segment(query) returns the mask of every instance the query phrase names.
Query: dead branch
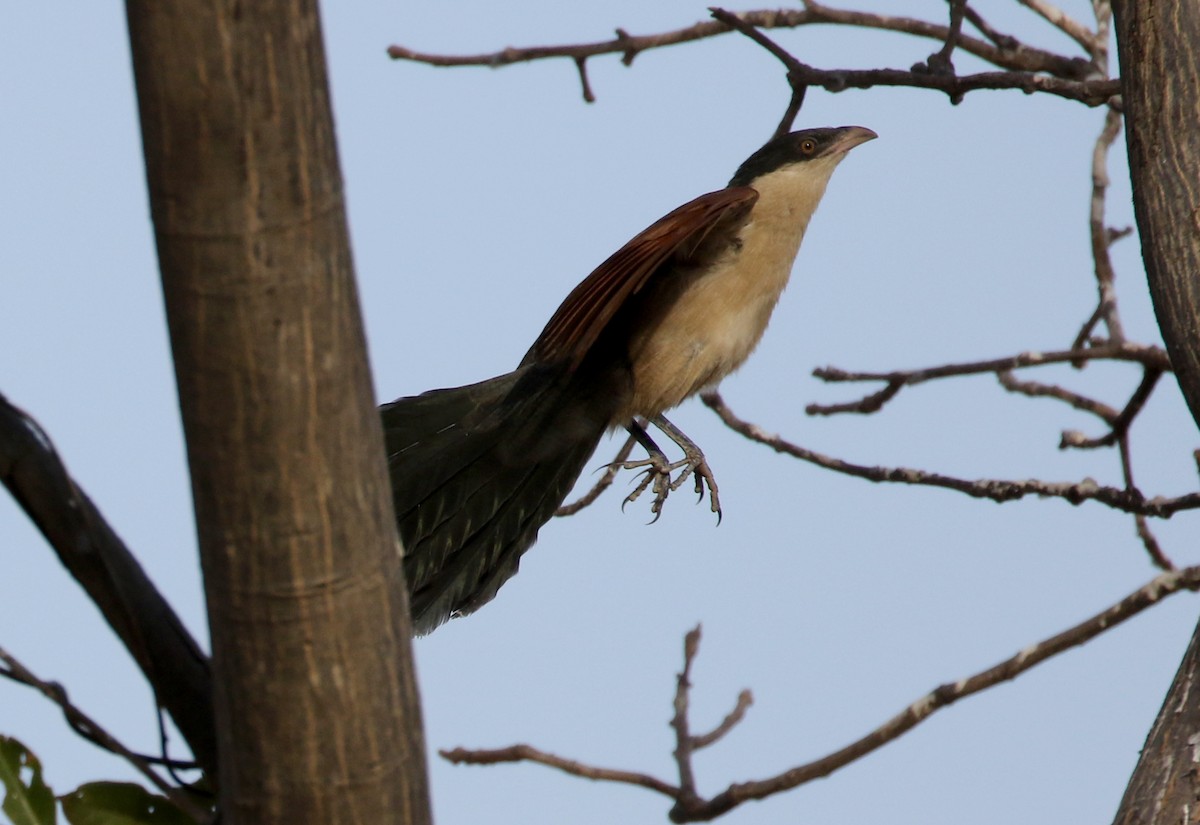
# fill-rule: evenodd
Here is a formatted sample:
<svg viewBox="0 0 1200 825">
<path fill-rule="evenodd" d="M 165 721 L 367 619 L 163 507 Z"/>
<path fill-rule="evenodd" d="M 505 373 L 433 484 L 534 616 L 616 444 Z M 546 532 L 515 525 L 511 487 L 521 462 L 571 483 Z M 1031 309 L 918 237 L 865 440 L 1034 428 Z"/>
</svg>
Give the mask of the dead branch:
<svg viewBox="0 0 1200 825">
<path fill-rule="evenodd" d="M 657 34 L 634 36 L 621 28 L 615 29 L 615 38 L 590 43 L 526 47 L 508 47 L 499 51 L 469 55 L 446 55 L 421 52 L 399 45 L 388 46 L 389 57 L 440 67 L 476 66 L 496 68 L 518 63 L 557 58 L 583 59 L 608 54 L 621 54 L 623 64 L 630 65 L 641 52 L 725 35 L 731 30 L 728 25 L 714 21 L 702 21 L 686 27 Z M 949 35 L 949 27 L 917 19 L 837 9 L 811 2 L 797 10 L 768 10 L 739 12 L 738 17 L 753 27 L 762 29 L 793 28 L 817 24 L 831 24 L 896 32 L 944 42 Z M 1092 68 L 1087 59 L 1068 57 L 1022 44 L 1014 38 L 1006 39 L 1007 48 L 968 36 L 961 36 L 958 47 L 991 64 L 1010 71 L 1044 73 L 1066 79 L 1083 80 L 1091 74 Z"/>
<path fill-rule="evenodd" d="M 792 28 L 819 23 L 883 30 L 929 38 L 941 42 L 948 58 L 950 48 L 958 48 L 1004 70 L 960 77 L 948 72 L 913 71 L 883 69 L 865 70 L 821 70 L 810 67 L 796 82 L 823 87 L 830 92 L 881 85 L 936 89 L 947 93 L 953 101 L 976 89 L 1019 89 L 1028 93 L 1044 92 L 1098 106 L 1119 94 L 1119 82 L 1099 77 L 1091 60 L 1061 55 L 1031 47 L 1009 36 L 997 37 L 991 42 L 961 34 L 961 12 L 946 26 L 908 18 L 836 9 L 806 1 L 804 9 L 742 12 L 735 16 L 754 29 Z M 640 52 L 723 35 L 732 29 L 730 24 L 719 19 L 653 35 L 635 36 L 620 28 L 613 39 L 583 44 L 507 48 L 494 52 L 470 55 L 446 55 L 421 52 L 397 44 L 387 48 L 390 57 L 440 67 L 471 66 L 497 67 L 552 58 L 568 58 L 576 64 L 583 84 L 585 101 L 595 100 L 586 79 L 585 63 L 588 58 L 606 54 L 622 54 L 622 62 L 629 66 Z"/>
<path fill-rule="evenodd" d="M 1095 46 L 1095 35 L 1082 24 L 1076 21 L 1061 9 L 1043 0 L 1017 0 L 1023 5 L 1030 9 L 1071 38 L 1091 54 Z"/>
<path fill-rule="evenodd" d="M 599 781 L 607 781 L 644 787 L 675 799 L 678 794 L 678 788 L 646 774 L 634 772 L 590 766 L 577 761 L 563 758 L 525 744 L 518 744 L 503 748 L 486 750 L 458 748 L 450 750 L 439 750 L 439 755 L 453 764 L 486 765 L 514 762 L 532 762 L 545 765 L 577 777 Z"/>
<path fill-rule="evenodd" d="M 1059 498 L 1076 505 L 1086 501 L 1095 501 L 1117 510 L 1131 514 L 1167 518 L 1178 512 L 1200 508 L 1200 492 L 1171 498 L 1159 496 L 1147 499 L 1137 488 L 1123 489 L 1102 485 L 1089 478 L 1074 482 L 1049 482 L 1033 479 L 1016 480 L 984 479 L 969 480 L 913 468 L 858 465 L 801 447 L 736 416 L 716 391 L 701 394 L 702 400 L 734 431 L 775 450 L 823 468 L 872 481 L 937 487 L 1000 503 L 1019 500 L 1029 495 L 1048 498 Z"/>
<path fill-rule="evenodd" d="M 802 78 L 805 71 L 811 69 L 769 38 L 758 29 L 738 15 L 713 6 L 709 11 L 715 19 L 742 33 L 760 45 L 783 63 L 786 69 L 786 77 L 791 89 L 791 96 L 788 106 L 772 137 L 780 137 L 790 131 L 806 96 L 808 85 Z"/>
<path fill-rule="evenodd" d="M 1109 360 L 1136 363 L 1161 372 L 1168 372 L 1172 369 L 1164 349 L 1151 345 L 1111 342 L 1090 348 L 1045 352 L 1030 351 L 1002 358 L 951 364 L 911 370 L 900 370 L 888 372 L 852 372 L 831 366 L 815 369 L 812 374 L 817 378 L 829 383 L 879 381 L 886 385 L 884 389 L 857 402 L 829 405 L 810 404 L 805 408 L 808 415 L 828 415 L 844 412 L 872 413 L 877 411 L 903 388 L 942 378 L 989 373 L 999 374 L 1022 368 L 1061 363 L 1079 363 L 1095 360 Z"/>
<path fill-rule="evenodd" d="M 1095 275 L 1098 291 L 1098 306 L 1093 318 L 1081 331 L 1075 340 L 1077 348 L 1085 342 L 1097 320 L 1104 320 L 1110 342 L 1118 344 L 1124 343 L 1125 338 L 1118 311 L 1114 285 L 1115 273 L 1108 251 L 1117 235 L 1105 225 L 1105 202 L 1109 180 L 1107 168 L 1108 151 L 1120 133 L 1123 116 L 1111 107 L 1107 111 L 1103 128 L 1095 143 L 1092 161 L 1092 185 L 1089 220 L 1089 226 Z"/>
<path fill-rule="evenodd" d="M 491 764 L 522 761 L 536 762 L 583 778 L 637 785 L 667 796 L 675 803 L 669 815 L 673 822 L 711 821 L 747 801 L 760 800 L 826 776 L 899 738 L 944 707 L 1014 678 L 1062 652 L 1082 645 L 1176 592 L 1200 590 L 1200 566 L 1162 573 L 1109 608 L 1068 629 L 1028 647 L 994 666 L 954 682 L 942 684 L 909 705 L 875 729 L 837 751 L 795 767 L 767 779 L 734 783 L 708 800 L 696 793 L 691 756 L 701 738 L 691 737 L 687 717 L 691 665 L 698 650 L 700 632 L 698 627 L 686 634 L 684 669 L 679 675 L 673 705 L 675 710 L 671 725 L 676 731 L 676 757 L 681 779 L 679 787 L 643 773 L 600 768 L 549 754 L 524 744 L 493 750 L 474 750 L 459 748 L 439 753 L 454 764 Z"/>
<path fill-rule="evenodd" d="M 1127 435 L 1129 427 L 1148 399 L 1162 374 L 1160 370 L 1151 368 L 1146 370 L 1141 381 L 1123 410 L 1111 422 L 1111 431 L 1105 435 L 1097 438 L 1087 438 L 1075 431 L 1064 433 L 1059 448 L 1068 448 L 1089 449 L 1112 446 Z"/>
<path fill-rule="evenodd" d="M 1095 415 L 1111 425 L 1115 422 L 1119 414 L 1117 410 L 1108 405 L 1054 384 L 1045 384 L 1040 382 L 1019 380 L 1009 370 L 1001 370 L 996 373 L 999 382 L 1006 390 L 1035 398 L 1042 397 L 1055 399 L 1063 402 L 1075 409 Z"/>
</svg>

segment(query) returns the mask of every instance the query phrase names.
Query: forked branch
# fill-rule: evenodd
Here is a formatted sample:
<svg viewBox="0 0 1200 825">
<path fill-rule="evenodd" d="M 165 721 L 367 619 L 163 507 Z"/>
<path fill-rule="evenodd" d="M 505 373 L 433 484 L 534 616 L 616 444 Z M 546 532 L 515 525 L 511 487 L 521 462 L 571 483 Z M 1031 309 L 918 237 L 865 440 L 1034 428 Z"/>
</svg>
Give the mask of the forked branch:
<svg viewBox="0 0 1200 825">
<path fill-rule="evenodd" d="M 1096 106 L 1108 102 L 1119 93 L 1119 82 L 1098 76 L 1091 57 L 1067 56 L 1030 46 L 1013 37 L 994 33 L 965 2 L 953 0 L 949 26 L 910 18 L 831 8 L 815 2 L 805 2 L 803 9 L 737 12 L 736 18 L 754 29 L 794 28 L 819 24 L 890 31 L 935 40 L 943 44 L 942 50 L 929 62 L 937 65 L 919 64 L 920 69 L 825 70 L 809 67 L 794 81 L 798 84 L 819 86 L 831 92 L 878 86 L 902 86 L 940 90 L 956 101 L 968 92 L 980 89 L 1019 89 L 1028 93 L 1044 92 Z M 586 75 L 586 60 L 606 54 L 619 54 L 628 67 L 641 52 L 721 36 L 733 28 L 722 10 L 714 9 L 715 20 L 656 34 L 636 36 L 619 27 L 613 39 L 580 44 L 506 48 L 492 52 L 469 55 L 450 55 L 422 52 L 397 44 L 387 48 L 391 58 L 441 67 L 481 66 L 492 68 L 547 59 L 566 58 L 574 62 L 581 79 L 584 97 L 589 103 L 595 99 Z M 941 61 L 957 48 L 997 67 L 1000 71 L 958 76 Z M 963 18 L 970 19 L 989 39 L 975 38 L 960 31 Z"/>
<path fill-rule="evenodd" d="M 764 799 L 835 772 L 907 733 L 942 708 L 1019 676 L 1044 661 L 1087 642 L 1178 591 L 1200 591 L 1200 566 L 1161 574 L 1111 606 L 1075 626 L 1032 645 L 993 666 L 959 680 L 940 685 L 908 705 L 878 727 L 839 750 L 764 779 L 734 783 L 711 798 L 704 798 L 696 790 L 692 753 L 717 738 L 690 736 L 688 717 L 691 666 L 698 652 L 700 633 L 698 626 L 685 636 L 684 667 L 677 680 L 672 723 L 676 739 L 675 758 L 681 781 L 676 785 L 640 772 L 597 767 L 551 754 L 523 744 L 493 750 L 457 749 L 439 752 L 452 763 L 481 765 L 523 761 L 536 762 L 582 778 L 628 784 L 652 790 L 674 800 L 669 816 L 674 823 L 711 821 L 747 801 Z M 736 709 L 718 729 L 722 734 L 739 722 L 750 701 L 745 691 Z"/>
</svg>

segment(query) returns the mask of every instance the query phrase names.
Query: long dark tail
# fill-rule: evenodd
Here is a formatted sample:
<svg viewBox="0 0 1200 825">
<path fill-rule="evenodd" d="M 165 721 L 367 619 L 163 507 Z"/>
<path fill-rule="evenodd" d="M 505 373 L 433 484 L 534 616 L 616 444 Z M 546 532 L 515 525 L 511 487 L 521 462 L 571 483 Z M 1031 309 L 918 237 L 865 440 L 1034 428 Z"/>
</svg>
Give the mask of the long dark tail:
<svg viewBox="0 0 1200 825">
<path fill-rule="evenodd" d="M 415 633 L 426 634 L 452 616 L 468 614 L 493 598 L 502 584 L 517 572 L 520 556 L 535 542 L 538 532 L 570 491 L 609 422 L 608 406 L 590 393 L 581 398 L 574 383 L 559 370 L 534 365 L 466 387 L 436 390 L 396 401 L 381 408 L 396 513 L 405 551 L 405 563 Z"/>
</svg>

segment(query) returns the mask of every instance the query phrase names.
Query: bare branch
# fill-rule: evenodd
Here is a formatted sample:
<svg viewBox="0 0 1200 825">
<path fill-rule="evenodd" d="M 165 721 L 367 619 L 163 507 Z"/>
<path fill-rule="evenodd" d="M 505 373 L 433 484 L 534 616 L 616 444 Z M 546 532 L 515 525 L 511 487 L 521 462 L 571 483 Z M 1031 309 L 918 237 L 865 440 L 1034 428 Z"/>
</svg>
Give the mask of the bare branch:
<svg viewBox="0 0 1200 825">
<path fill-rule="evenodd" d="M 1071 350 L 1082 350 L 1088 345 L 1097 324 L 1102 320 L 1106 307 L 1102 299 L 1089 318 L 1082 326 L 1071 345 Z M 1078 369 L 1083 367 L 1086 363 L 1081 359 L 1072 359 L 1072 365 Z"/>
<path fill-rule="evenodd" d="M 649 789 L 676 800 L 669 817 L 676 823 L 713 820 L 745 802 L 762 799 L 828 775 L 904 735 L 939 710 L 969 696 L 1011 680 L 1053 656 L 1083 644 L 1177 592 L 1200 590 L 1200 566 L 1165 572 L 1110 607 L 1067 630 L 1032 645 L 992 667 L 951 683 L 940 685 L 873 730 L 839 750 L 769 778 L 733 784 L 709 800 L 696 794 L 690 753 L 709 737 L 690 737 L 687 718 L 690 669 L 700 644 L 698 626 L 685 636 L 685 665 L 678 678 L 672 723 L 676 731 L 676 757 L 682 780 L 680 788 L 646 774 L 595 767 L 559 757 L 522 744 L 500 749 L 440 751 L 443 757 L 456 764 L 494 764 L 502 762 L 529 761 L 543 764 L 583 778 L 624 783 Z M 727 720 L 714 733 L 733 726 Z"/>
<path fill-rule="evenodd" d="M 1180 590 L 1200 590 L 1200 567 L 1190 567 L 1179 571 L 1163 573 L 1114 605 L 1073 627 L 1021 651 L 999 664 L 961 680 L 944 684 L 912 703 L 898 714 L 870 733 L 838 751 L 765 780 L 735 784 L 702 805 L 682 812 L 677 804 L 670 817 L 676 822 L 712 820 L 745 801 L 760 799 L 826 776 L 902 735 L 941 709 L 969 696 L 1014 678 L 1049 658 L 1087 642 Z"/>
<path fill-rule="evenodd" d="M 805 408 L 809 415 L 829 415 L 842 412 L 872 413 L 877 411 L 898 392 L 900 388 L 947 377 L 1011 371 L 1015 369 L 1061 363 L 1081 363 L 1092 360 L 1111 360 L 1138 363 L 1150 369 L 1168 372 L 1172 369 L 1164 349 L 1157 346 L 1115 342 L 1089 348 L 1047 352 L 1026 352 L 1003 358 L 951 364 L 919 369 L 887 372 L 851 372 L 830 366 L 814 370 L 812 375 L 828 383 L 879 381 L 887 385 L 885 389 L 856 403 L 829 405 L 812 404 Z"/>
<path fill-rule="evenodd" d="M 574 502 L 560 506 L 553 515 L 557 517 L 564 517 L 573 515 L 591 504 L 613 483 L 623 464 L 628 458 L 637 441 L 631 434 L 610 464 L 605 465 L 603 475 L 589 491 Z"/>
<path fill-rule="evenodd" d="M 105 750 L 123 758 L 175 804 L 198 822 L 205 822 L 211 818 L 211 813 L 185 791 L 167 782 L 158 775 L 147 758 L 130 750 L 87 714 L 70 702 L 67 692 L 60 684 L 43 680 L 33 673 L 4 648 L 0 646 L 0 675 L 35 689 L 61 709 L 70 727 L 82 736 Z"/>
<path fill-rule="evenodd" d="M 803 103 L 808 86 L 801 78 L 805 70 L 810 69 L 748 22 L 737 15 L 720 8 L 712 7 L 709 12 L 717 20 L 742 33 L 762 46 L 783 63 L 787 71 L 786 76 L 792 92 L 788 107 L 774 133 L 774 137 L 780 137 L 790 131 Z"/>
<path fill-rule="evenodd" d="M 439 750 L 439 755 L 453 764 L 484 765 L 527 761 L 545 765 L 575 776 L 591 780 L 615 782 L 643 787 L 675 799 L 679 793 L 678 788 L 648 775 L 641 773 L 590 766 L 545 752 L 526 744 L 518 744 L 503 748 L 487 750 L 456 748 L 452 750 Z"/>
<path fill-rule="evenodd" d="M 685 635 L 684 648 L 684 666 L 682 671 L 678 674 L 676 692 L 673 703 L 674 712 L 670 724 L 675 732 L 676 746 L 673 755 L 676 762 L 680 780 L 679 792 L 676 798 L 678 804 L 693 804 L 701 799 L 697 792 L 691 758 L 694 743 L 689 728 L 689 696 L 691 667 L 698 652 L 701 630 L 698 625 Z"/>
<path fill-rule="evenodd" d="M 1174 498 L 1158 497 L 1148 499 L 1136 488 L 1123 490 L 1101 485 L 1089 478 L 1074 482 L 1048 482 L 1034 479 L 1014 480 L 986 479 L 968 480 L 912 468 L 858 465 L 801 447 L 736 416 L 716 391 L 700 395 L 704 403 L 714 410 L 727 426 L 750 439 L 781 452 L 823 468 L 872 481 L 937 487 L 1000 503 L 1019 500 L 1029 495 L 1061 499 L 1077 505 L 1085 501 L 1095 501 L 1123 512 L 1166 518 L 1178 512 L 1200 508 L 1200 493 L 1191 493 Z"/>
<path fill-rule="evenodd" d="M 1106 112 L 1105 122 L 1093 148 L 1092 167 L 1092 185 L 1089 220 L 1090 238 L 1099 297 L 1097 315 L 1104 320 L 1110 342 L 1122 344 L 1125 338 L 1118 311 L 1114 286 L 1115 272 L 1108 252 L 1114 237 L 1105 224 L 1105 202 L 1109 180 L 1107 168 L 1108 152 L 1121 131 L 1122 115 L 1111 107 Z M 1089 326 L 1085 325 L 1076 341 L 1090 333 Z"/>
<path fill-rule="evenodd" d="M 730 31 L 730 26 L 719 21 L 703 21 L 687 27 L 657 34 L 634 36 L 619 28 L 614 39 L 590 43 L 517 48 L 510 47 L 494 52 L 469 55 L 446 55 L 421 52 L 399 45 L 390 46 L 387 53 L 394 59 L 418 62 L 437 67 L 476 66 L 495 68 L 517 63 L 556 58 L 568 58 L 577 62 L 605 54 L 621 54 L 623 63 L 629 66 L 640 52 L 720 36 Z M 1044 73 L 1062 81 L 1088 81 L 1083 85 L 1046 84 L 1042 89 L 1024 79 L 1001 86 L 979 86 L 983 88 L 1024 88 L 1028 91 L 1047 91 L 1076 99 L 1086 99 L 1094 106 L 1119 92 L 1114 81 L 1103 87 L 1092 85 L 1093 66 L 1087 59 L 1065 56 L 1028 46 L 1012 38 L 1002 39 L 1003 46 L 961 34 L 956 40 L 956 47 L 1009 72 L 1024 73 Z M 738 19 L 757 29 L 792 28 L 816 24 L 830 24 L 891 31 L 946 42 L 950 34 L 950 27 L 915 19 L 829 8 L 814 2 L 807 2 L 802 10 L 763 10 L 738 13 Z M 859 86 L 858 80 L 845 85 Z M 1012 78 L 1024 78 L 1020 73 Z M 882 85 L 897 85 L 894 81 Z"/>
<path fill-rule="evenodd" d="M 938 74 L 954 76 L 955 72 L 952 59 L 953 52 L 961 36 L 962 24 L 966 7 L 966 0 L 947 0 L 949 11 L 949 24 L 943 46 L 939 51 L 931 55 L 924 64 L 919 64 L 912 67 L 914 71 L 922 72 L 926 71 Z M 952 102 L 956 104 L 961 102 L 961 98 L 952 98 Z"/>
<path fill-rule="evenodd" d="M 968 4 L 964 10 L 965 18 L 982 34 L 1002 51 L 1009 51 L 1021 48 L 1019 40 L 1013 36 L 1002 33 L 993 28 L 979 13 Z"/>
<path fill-rule="evenodd" d="M 212 776 L 216 768 L 216 734 L 211 712 L 211 675 L 208 658 L 111 526 L 67 470 L 48 436 L 35 420 L 0 395 L 0 480 L 44 536 L 62 563 L 100 609 L 152 685 L 158 704 L 167 709 L 195 757 Z"/>
<path fill-rule="evenodd" d="M 1016 379 L 1011 371 L 1003 370 L 997 372 L 997 377 L 1002 386 L 1008 391 L 1025 395 L 1029 397 L 1047 397 L 1062 401 L 1075 409 L 1093 414 L 1111 425 L 1118 418 L 1118 411 L 1106 404 L 1066 389 L 1060 386 Z"/>
<path fill-rule="evenodd" d="M 587 73 L 586 62 L 586 58 L 578 57 L 575 61 L 582 89 L 583 98 L 586 103 L 594 103 L 596 99 L 591 87 Z"/>
<path fill-rule="evenodd" d="M 1176 566 L 1164 552 L 1149 525 L 1147 518 L 1141 515 L 1135 515 L 1135 522 L 1136 532 L 1154 565 L 1166 571 L 1176 570 Z"/>
<path fill-rule="evenodd" d="M 1060 448 L 1071 448 L 1088 449 L 1111 446 L 1127 435 L 1129 427 L 1148 399 L 1162 374 L 1160 370 L 1150 368 L 1145 371 L 1141 382 L 1120 414 L 1111 422 L 1112 430 L 1103 437 L 1088 439 L 1075 432 L 1064 433 Z"/>
<path fill-rule="evenodd" d="M 1017 0 L 1023 5 L 1035 12 L 1068 36 L 1090 53 L 1093 53 L 1095 35 L 1082 24 L 1076 21 L 1058 7 L 1044 0 Z"/>
<path fill-rule="evenodd" d="M 753 695 L 747 688 L 740 692 L 734 708 L 722 721 L 718 726 L 708 733 L 691 737 L 693 750 L 699 750 L 714 743 L 722 738 L 744 719 L 746 713 L 753 702 Z"/>
<path fill-rule="evenodd" d="M 1110 103 L 1113 97 L 1119 94 L 1120 84 L 1118 80 L 1102 79 L 1080 81 L 1064 80 L 1055 76 L 1017 72 L 988 72 L 962 76 L 933 74 L 891 69 L 856 70 L 812 70 L 800 74 L 800 81 L 836 93 L 850 88 L 865 89 L 881 86 L 920 88 L 944 92 L 954 103 L 969 92 L 985 89 L 1000 90 L 1005 89 L 1022 91 L 1028 94 L 1042 92 L 1094 106 Z"/>
</svg>

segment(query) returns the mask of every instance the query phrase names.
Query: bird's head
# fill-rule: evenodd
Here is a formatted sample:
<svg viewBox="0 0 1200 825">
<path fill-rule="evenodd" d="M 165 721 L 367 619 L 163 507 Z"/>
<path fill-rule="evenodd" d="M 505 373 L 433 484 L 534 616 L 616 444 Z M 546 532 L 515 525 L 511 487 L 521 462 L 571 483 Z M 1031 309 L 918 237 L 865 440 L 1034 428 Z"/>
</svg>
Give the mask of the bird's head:
<svg viewBox="0 0 1200 825">
<path fill-rule="evenodd" d="M 755 213 L 761 216 L 774 216 L 781 220 L 792 221 L 798 220 L 801 227 L 805 226 L 821 199 L 833 171 L 851 148 L 878 137 L 874 131 L 860 126 L 847 126 L 796 131 L 773 139 L 749 157 L 739 168 L 730 182 L 730 187 L 752 187 L 760 195 Z"/>
<path fill-rule="evenodd" d="M 792 132 L 772 139 L 743 162 L 731 180 L 729 186 L 755 186 L 756 180 L 779 173 L 797 173 L 821 178 L 826 181 L 836 166 L 852 148 L 877 137 L 875 131 L 859 126 L 846 126 L 808 129 Z"/>
</svg>

